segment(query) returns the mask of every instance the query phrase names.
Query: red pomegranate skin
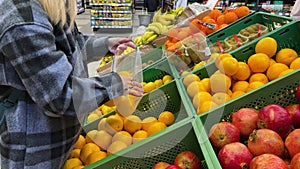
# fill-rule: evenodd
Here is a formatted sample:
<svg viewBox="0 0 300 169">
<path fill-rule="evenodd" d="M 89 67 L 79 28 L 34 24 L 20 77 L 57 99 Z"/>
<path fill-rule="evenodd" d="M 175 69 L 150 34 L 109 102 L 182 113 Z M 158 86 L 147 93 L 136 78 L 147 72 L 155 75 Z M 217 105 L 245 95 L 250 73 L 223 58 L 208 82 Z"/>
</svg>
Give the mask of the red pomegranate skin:
<svg viewBox="0 0 300 169">
<path fill-rule="evenodd" d="M 225 145 L 231 143 L 236 142 L 240 140 L 240 132 L 238 128 L 229 122 L 219 122 L 221 123 L 214 124 L 211 128 L 209 134 L 209 138 L 213 146 L 220 149 Z"/>
<path fill-rule="evenodd" d="M 293 123 L 294 128 L 300 128 L 300 104 L 291 104 L 285 107 L 285 108 L 289 113 L 291 116 Z"/>
<path fill-rule="evenodd" d="M 286 137 L 285 142 L 285 146 L 288 151 L 291 158 L 293 158 L 293 156 L 300 152 L 300 129 L 295 129 Z"/>
<path fill-rule="evenodd" d="M 222 169 L 239 169 L 246 168 L 248 167 L 251 160 L 252 160 L 253 156 L 247 147 L 243 144 L 239 142 L 235 142 L 226 145 L 219 151 L 218 155 L 218 159 L 222 167 Z"/>
<path fill-rule="evenodd" d="M 258 115 L 258 123 L 257 121 L 258 128 L 267 128 L 272 130 L 276 132 L 277 132 L 284 140 L 290 131 L 291 131 L 292 127 L 292 119 L 287 110 L 281 106 L 276 104 L 270 104 L 268 105 L 263 107 L 260 111 Z"/>
<path fill-rule="evenodd" d="M 264 154 L 257 156 L 252 159 L 250 163 L 250 168 L 248 169 L 288 169 L 288 165 L 279 157 L 273 154 Z"/>
<path fill-rule="evenodd" d="M 293 169 L 300 169 L 300 152 L 295 155 L 294 156 L 291 160 L 290 164 L 290 168 Z"/>
<path fill-rule="evenodd" d="M 248 139 L 248 147 L 251 153 L 255 156 L 256 156 L 267 153 L 270 154 L 274 154 L 280 157 L 283 157 L 284 152 L 285 148 L 284 142 L 278 133 L 270 129 L 257 129 L 259 130 L 254 130 L 250 135 Z"/>
<path fill-rule="evenodd" d="M 236 126 L 240 131 L 242 137 L 247 138 L 248 138 L 254 129 L 258 129 L 257 128 L 258 115 L 259 111 L 252 108 L 242 108 L 232 114 L 232 124 Z"/>
</svg>

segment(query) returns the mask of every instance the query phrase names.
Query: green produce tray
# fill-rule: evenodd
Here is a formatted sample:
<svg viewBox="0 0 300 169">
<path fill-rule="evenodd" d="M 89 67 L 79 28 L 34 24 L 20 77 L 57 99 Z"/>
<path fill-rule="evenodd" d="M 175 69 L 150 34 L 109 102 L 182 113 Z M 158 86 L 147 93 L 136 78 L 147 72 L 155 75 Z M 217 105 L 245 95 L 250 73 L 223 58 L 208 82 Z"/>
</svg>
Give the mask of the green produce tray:
<svg viewBox="0 0 300 169">
<path fill-rule="evenodd" d="M 173 125 L 167 128 L 163 131 L 150 136 L 146 139 L 140 141 L 132 145 L 127 148 L 120 151 L 116 154 L 111 155 L 84 168 L 85 169 L 125 169 L 149 169 L 158 162 L 162 161 L 167 162 L 172 164 L 177 154 L 184 151 L 192 151 L 199 157 L 201 161 L 201 165 L 202 169 L 207 169 L 208 164 L 212 163 L 204 159 L 204 157 L 201 145 L 198 139 L 199 137 L 199 133 L 198 128 L 192 119 L 187 119 L 180 122 L 176 125 Z"/>
<path fill-rule="evenodd" d="M 142 64 L 148 64 L 148 66 L 143 65 L 143 69 L 148 68 L 146 67 L 150 67 L 154 64 L 162 60 L 163 58 L 164 60 L 164 53 L 165 51 L 161 48 L 163 47 L 157 47 L 159 48 L 144 49 L 140 49 L 143 55 L 141 56 L 142 60 Z"/>
<path fill-rule="evenodd" d="M 263 88 L 259 88 L 258 90 L 254 90 L 226 103 L 224 106 L 217 108 L 213 110 L 200 115 L 196 118 L 202 122 L 198 122 L 199 131 L 202 128 L 202 137 L 201 141 L 206 148 L 204 150 L 207 152 L 203 152 L 205 156 L 205 160 L 209 158 L 213 163 L 213 166 L 208 166 L 208 168 L 215 169 L 221 168 L 215 151 L 209 140 L 207 135 L 211 127 L 215 124 L 219 122 L 223 119 L 227 119 L 231 112 L 235 112 L 241 108 L 253 108 L 259 110 L 263 107 L 269 104 L 278 104 L 284 107 L 290 104 L 295 103 L 299 103 L 295 96 L 296 87 L 300 84 L 300 69 L 297 69 L 288 76 L 285 76 L 279 79 L 277 79 L 264 86 Z"/>
</svg>

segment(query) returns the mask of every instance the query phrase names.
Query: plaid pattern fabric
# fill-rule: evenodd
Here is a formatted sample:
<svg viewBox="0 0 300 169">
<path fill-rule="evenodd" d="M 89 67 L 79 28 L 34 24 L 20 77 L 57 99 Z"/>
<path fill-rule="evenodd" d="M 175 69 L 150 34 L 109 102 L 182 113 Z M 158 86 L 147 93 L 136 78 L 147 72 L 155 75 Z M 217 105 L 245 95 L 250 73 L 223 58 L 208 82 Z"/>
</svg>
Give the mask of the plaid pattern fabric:
<svg viewBox="0 0 300 169">
<path fill-rule="evenodd" d="M 8 112 L 5 123 L 0 126 L 0 136 L 1 164 L 2 168 L 8 168 L 19 169 L 21 168 L 56 169 L 60 168 L 65 161 L 81 130 L 82 117 L 87 113 L 93 110 L 103 103 L 113 98 L 123 94 L 123 86 L 120 78 L 117 74 L 112 73 L 99 77 L 88 78 L 85 68 L 85 61 L 91 59 L 99 51 L 101 55 L 107 52 L 106 38 L 96 40 L 93 37 L 87 44 L 95 46 L 94 40 L 99 45 L 103 45 L 94 50 L 89 46 L 84 46 L 83 36 L 78 31 L 71 31 L 67 23 L 63 28 L 56 25 L 52 25 L 46 13 L 38 2 L 38 0 L 0 0 L 0 85 L 5 85 L 14 87 L 21 90 L 25 90 L 26 94 L 20 98 L 16 106 L 6 111 Z"/>
</svg>

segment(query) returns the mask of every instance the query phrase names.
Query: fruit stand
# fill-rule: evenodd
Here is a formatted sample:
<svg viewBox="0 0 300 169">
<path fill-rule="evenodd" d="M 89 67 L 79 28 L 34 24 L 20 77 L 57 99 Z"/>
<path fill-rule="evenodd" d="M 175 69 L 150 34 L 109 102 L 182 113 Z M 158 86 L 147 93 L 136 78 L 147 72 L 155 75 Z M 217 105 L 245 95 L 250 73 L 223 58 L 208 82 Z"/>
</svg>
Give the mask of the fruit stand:
<svg viewBox="0 0 300 169">
<path fill-rule="evenodd" d="M 176 25 L 173 17 L 179 17 L 184 10 L 180 11 L 169 11 L 168 16 L 163 17 L 159 10 L 155 16 L 155 24 L 149 24 L 148 32 L 135 40 L 137 46 L 149 48 L 142 55 L 142 63 L 147 64 L 143 68 L 143 84 L 145 92 L 132 115 L 122 117 L 113 103 L 107 103 L 94 112 L 87 115 L 81 138 L 81 146 L 76 144 L 77 152 L 72 154 L 67 161 L 74 158 L 84 159 L 78 167 L 90 168 L 132 168 L 137 169 L 154 168 L 183 168 L 187 165 L 193 165 L 189 168 L 215 169 L 224 168 L 236 169 L 243 165 L 255 169 L 264 164 L 258 158 L 269 161 L 272 169 L 276 166 L 283 168 L 299 165 L 300 139 L 291 143 L 285 140 L 291 132 L 299 132 L 297 124 L 300 116 L 300 80 L 299 76 L 300 70 L 300 22 L 289 18 L 262 12 L 251 12 L 231 22 L 227 26 L 204 35 L 208 43 L 210 51 L 206 54 L 208 58 L 192 62 L 183 70 L 178 69 L 178 65 L 186 63 L 182 56 L 192 57 L 181 49 L 185 39 L 190 38 L 185 48 L 198 49 L 191 47 L 193 43 L 198 45 L 200 36 L 196 38 L 198 31 L 174 43 L 174 37 L 170 37 L 167 32 L 172 29 L 182 29 L 188 26 Z M 246 124 L 234 127 L 237 134 L 233 135 L 228 126 L 235 125 L 235 118 L 233 114 L 244 108 L 250 109 L 255 112 L 256 121 L 250 118 L 246 119 L 253 126 L 253 131 L 257 132 L 266 129 L 279 133 L 280 146 L 288 148 L 275 156 L 263 154 L 273 154 L 267 150 L 263 153 L 259 153 L 249 146 L 250 133 L 244 134 Z M 99 151 L 107 154 L 87 160 L 89 155 L 82 153 L 86 144 L 93 143 L 103 145 L 104 140 L 109 140 L 105 146 L 100 146 Z M 278 124 L 273 123 L 272 118 L 262 117 L 262 113 L 273 117 L 279 122 L 284 116 L 276 116 L 275 110 L 280 109 L 285 115 L 284 124 L 291 128 L 283 134 L 275 130 L 274 126 L 278 128 Z M 119 137 L 118 141 L 130 140 L 128 144 L 120 148 L 121 143 L 113 150 L 107 147 L 112 145 L 115 135 L 120 132 L 130 134 L 126 137 Z M 103 127 L 112 117 L 122 124 L 120 129 L 113 131 Z M 205 16 L 198 17 L 199 13 L 184 21 L 191 23 L 198 19 L 200 24 Z M 154 39 L 163 37 L 164 41 L 162 46 L 153 45 Z M 132 120 L 132 126 L 126 125 L 129 116 L 134 116 L 139 122 Z M 242 153 L 226 152 L 225 148 L 230 149 L 230 145 Z M 224 128 L 211 129 L 217 124 L 227 122 Z M 155 123 L 162 124 L 151 131 L 150 126 Z M 290 105 L 298 105 L 298 110 L 286 107 Z M 158 23 L 162 18 L 170 22 L 164 24 Z M 135 135 L 139 131 L 143 131 L 147 136 Z M 261 125 L 263 120 L 268 121 L 269 126 Z M 170 55 L 178 58 L 176 62 L 172 61 Z M 106 132 L 106 137 L 100 137 L 100 132 Z M 100 115 L 94 118 L 88 116 L 95 113 Z M 161 114 L 169 113 L 164 119 Z M 104 69 L 99 68 L 99 73 L 103 73 Z M 265 110 L 267 106 L 271 107 L 269 111 Z M 149 117 L 151 117 L 153 121 L 146 121 Z M 282 122 L 278 129 L 283 128 Z M 174 46 L 168 47 L 172 42 Z M 115 129 L 115 123 L 111 127 Z M 206 16 L 210 15 L 209 11 Z M 243 111 L 247 113 L 251 111 Z M 92 150 L 88 153 L 92 154 Z"/>
</svg>

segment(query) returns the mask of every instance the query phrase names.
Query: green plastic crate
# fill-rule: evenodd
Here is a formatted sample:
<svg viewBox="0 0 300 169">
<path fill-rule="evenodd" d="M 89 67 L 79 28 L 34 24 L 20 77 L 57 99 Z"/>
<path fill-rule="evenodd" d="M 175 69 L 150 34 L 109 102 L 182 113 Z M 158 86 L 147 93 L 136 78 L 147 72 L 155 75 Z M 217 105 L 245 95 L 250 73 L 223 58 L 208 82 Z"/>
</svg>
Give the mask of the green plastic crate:
<svg viewBox="0 0 300 169">
<path fill-rule="evenodd" d="M 120 151 L 116 154 L 111 155 L 105 158 L 90 165 L 85 167 L 85 169 L 113 169 L 149 169 L 158 162 L 163 161 L 170 163 L 173 163 L 176 155 L 183 151 L 192 151 L 199 157 L 201 161 L 201 165 L 202 169 L 207 169 L 207 165 L 211 163 L 204 159 L 202 148 L 198 140 L 199 137 L 198 134 L 199 133 L 198 128 L 191 118 L 186 120 L 182 121 L 176 125 L 173 125 L 167 128 L 163 131 L 150 136 L 146 139 L 140 141 L 127 148 Z"/>
<path fill-rule="evenodd" d="M 142 54 L 141 59 L 142 57 L 142 64 L 148 63 L 150 65 L 142 68 L 146 69 L 147 67 L 151 67 L 154 64 L 158 62 L 159 62 L 164 59 L 164 53 L 165 51 L 161 48 L 163 47 L 157 47 L 159 48 L 145 49 L 140 49 L 140 50 Z"/>
</svg>

